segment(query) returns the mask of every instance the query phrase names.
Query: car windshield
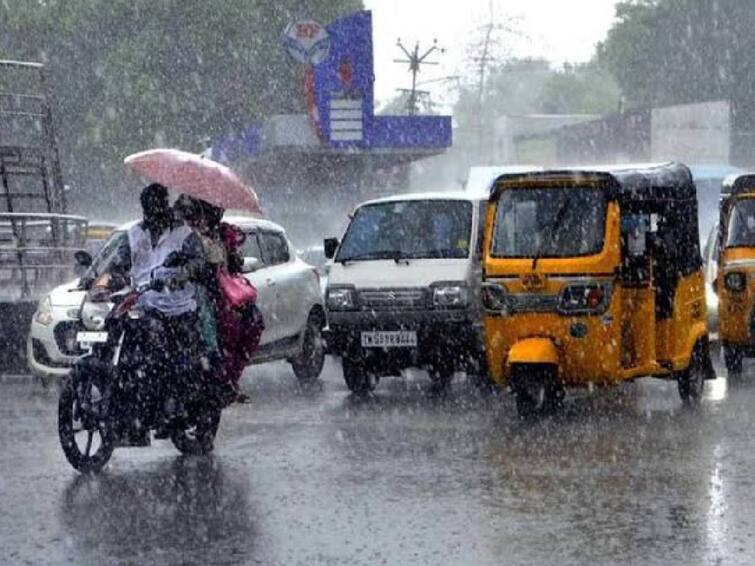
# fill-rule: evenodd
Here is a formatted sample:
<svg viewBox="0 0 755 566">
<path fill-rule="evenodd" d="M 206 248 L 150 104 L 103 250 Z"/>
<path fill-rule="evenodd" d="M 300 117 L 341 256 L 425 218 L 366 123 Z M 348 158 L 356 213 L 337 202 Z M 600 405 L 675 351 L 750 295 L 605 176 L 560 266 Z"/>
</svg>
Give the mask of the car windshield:
<svg viewBox="0 0 755 566">
<path fill-rule="evenodd" d="M 540 257 L 564 257 L 590 255 L 599 252 L 603 246 L 606 210 L 605 192 L 599 188 L 570 187 L 566 188 L 533 188 L 505 190 L 501 196 L 497 208 L 491 255 L 495 257 L 519 258 Z"/>
<path fill-rule="evenodd" d="M 439 258 L 465 258 L 469 256 L 472 216 L 472 205 L 469 201 L 447 200 L 409 200 L 379 203 L 363 206 L 356 213 L 346 233 L 337 258 L 339 262 L 361 260 Z"/>
<path fill-rule="evenodd" d="M 82 279 L 95 279 L 97 276 L 107 272 L 116 256 L 118 249 L 125 238 L 127 238 L 127 233 L 124 231 L 115 231 L 103 246 L 99 247 L 99 251 L 94 257 L 91 265 L 87 270 Z"/>
<path fill-rule="evenodd" d="M 755 199 L 749 198 L 738 199 L 734 204 L 730 212 L 728 226 L 726 242 L 726 247 L 755 247 Z"/>
</svg>

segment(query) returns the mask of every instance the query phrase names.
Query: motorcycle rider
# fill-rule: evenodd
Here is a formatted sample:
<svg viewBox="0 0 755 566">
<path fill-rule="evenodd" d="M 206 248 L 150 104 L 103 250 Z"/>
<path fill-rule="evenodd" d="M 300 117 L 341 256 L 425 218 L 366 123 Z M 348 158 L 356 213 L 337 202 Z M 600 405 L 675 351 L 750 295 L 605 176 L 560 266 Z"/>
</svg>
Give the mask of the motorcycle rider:
<svg viewBox="0 0 755 566">
<path fill-rule="evenodd" d="M 129 274 L 135 288 L 157 281 L 161 283 L 140 295 L 139 303 L 145 314 L 145 326 L 153 333 L 141 346 L 144 350 L 146 365 L 145 378 L 159 391 L 158 398 L 166 399 L 162 410 L 164 419 L 157 431 L 156 437 L 168 437 L 171 423 L 177 423 L 184 416 L 182 398 L 190 387 L 196 387 L 195 365 L 198 345 L 195 292 L 192 274 L 202 272 L 206 260 L 202 245 L 193 230 L 184 224 L 176 222 L 170 206 L 167 188 L 154 182 L 143 189 L 140 196 L 143 220 L 130 228 L 114 263 L 114 271 Z"/>
</svg>

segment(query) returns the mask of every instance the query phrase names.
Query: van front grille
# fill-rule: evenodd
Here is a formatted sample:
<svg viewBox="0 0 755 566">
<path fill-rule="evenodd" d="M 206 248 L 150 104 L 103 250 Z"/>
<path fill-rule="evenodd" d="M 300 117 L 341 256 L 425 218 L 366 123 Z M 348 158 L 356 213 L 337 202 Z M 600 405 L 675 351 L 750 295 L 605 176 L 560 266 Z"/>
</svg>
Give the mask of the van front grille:
<svg viewBox="0 0 755 566">
<path fill-rule="evenodd" d="M 421 309 L 426 307 L 426 292 L 422 289 L 380 289 L 378 290 L 362 290 L 360 293 L 361 305 L 364 310 L 402 310 Z"/>
</svg>

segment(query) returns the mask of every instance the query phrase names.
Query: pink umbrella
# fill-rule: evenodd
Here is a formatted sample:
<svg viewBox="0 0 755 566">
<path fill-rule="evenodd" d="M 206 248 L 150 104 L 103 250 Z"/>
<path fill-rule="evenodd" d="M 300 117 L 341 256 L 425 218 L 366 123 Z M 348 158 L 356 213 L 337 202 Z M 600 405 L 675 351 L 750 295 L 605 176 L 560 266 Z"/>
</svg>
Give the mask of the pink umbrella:
<svg viewBox="0 0 755 566">
<path fill-rule="evenodd" d="M 175 149 L 154 149 L 133 154 L 125 158 L 124 162 L 135 172 L 178 192 L 197 198 L 226 209 L 243 209 L 254 213 L 263 214 L 257 196 L 251 187 L 246 184 L 229 168 L 217 162 L 199 155 Z"/>
</svg>

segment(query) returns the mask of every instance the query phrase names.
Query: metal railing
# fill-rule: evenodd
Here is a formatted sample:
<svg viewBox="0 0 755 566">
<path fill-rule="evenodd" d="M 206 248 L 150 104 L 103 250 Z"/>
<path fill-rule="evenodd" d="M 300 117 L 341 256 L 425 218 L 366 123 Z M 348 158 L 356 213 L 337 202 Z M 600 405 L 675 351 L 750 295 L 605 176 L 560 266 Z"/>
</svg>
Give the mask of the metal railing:
<svg viewBox="0 0 755 566">
<path fill-rule="evenodd" d="M 0 301 L 9 301 L 32 300 L 40 297 L 53 288 L 75 277 L 75 252 L 84 248 L 87 225 L 87 219 L 77 216 L 46 213 L 6 213 L 0 213 Z"/>
</svg>

